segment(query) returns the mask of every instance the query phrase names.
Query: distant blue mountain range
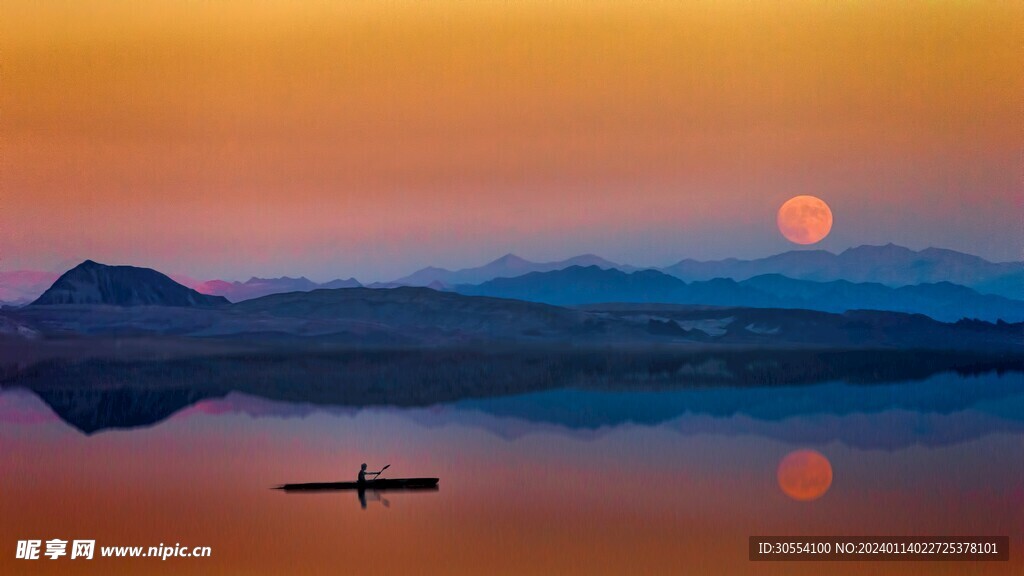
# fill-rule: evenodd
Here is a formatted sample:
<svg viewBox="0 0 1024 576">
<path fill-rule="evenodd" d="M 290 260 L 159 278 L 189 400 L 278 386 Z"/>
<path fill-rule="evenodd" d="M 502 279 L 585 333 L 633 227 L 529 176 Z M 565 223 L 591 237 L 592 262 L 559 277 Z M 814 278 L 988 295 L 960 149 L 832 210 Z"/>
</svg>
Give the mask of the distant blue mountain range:
<svg viewBox="0 0 1024 576">
<path fill-rule="evenodd" d="M 742 280 L 765 274 L 780 274 L 794 279 L 824 282 L 835 280 L 846 280 L 852 282 L 874 282 L 893 287 L 918 284 L 947 282 L 970 287 L 981 293 L 1001 295 L 1010 298 L 1024 298 L 1024 262 L 994 263 L 976 256 L 945 249 L 932 248 L 916 251 L 892 244 L 881 246 L 860 246 L 835 254 L 821 250 L 797 250 L 755 260 L 743 260 L 731 259 L 703 262 L 687 259 L 662 269 L 666 273 L 687 281 L 704 280 L 721 277 Z"/>
<path fill-rule="evenodd" d="M 835 254 L 822 250 L 795 250 L 764 258 L 749 260 L 729 259 L 713 261 L 684 260 L 662 268 L 646 267 L 689 282 L 726 278 L 740 281 L 767 274 L 777 274 L 795 279 L 822 282 L 841 280 L 860 283 L 869 282 L 895 287 L 928 283 L 948 282 L 972 288 L 981 294 L 993 294 L 1015 299 L 1024 299 L 1024 262 L 993 263 L 979 257 L 950 250 L 933 248 L 916 251 L 889 243 L 883 246 L 860 246 Z M 549 272 L 575 266 L 588 266 L 632 272 L 642 268 L 609 261 L 594 255 L 584 255 L 557 262 L 532 262 L 510 254 L 482 266 L 453 271 L 430 266 L 388 285 L 441 286 L 455 286 L 461 284 L 477 284 L 498 278 L 516 277 L 533 272 Z"/>
<path fill-rule="evenodd" d="M 450 287 L 460 284 L 474 284 L 502 277 L 514 277 L 533 272 L 544 272 L 558 270 L 573 266 L 597 266 L 601 268 L 612 268 L 632 272 L 636 267 L 615 263 L 591 254 L 576 256 L 565 260 L 550 262 L 535 262 L 524 259 L 512 254 L 508 254 L 482 266 L 462 269 L 454 271 L 436 267 L 424 268 L 408 276 L 381 285 L 381 287 L 401 285 L 418 286 Z"/>
<path fill-rule="evenodd" d="M 655 270 L 643 270 L 630 273 L 596 266 L 574 266 L 562 270 L 530 273 L 513 278 L 498 278 L 476 285 L 459 285 L 454 290 L 466 295 L 499 297 L 565 306 L 605 303 L 656 303 L 769 308 L 791 308 L 838 312 L 861 309 L 918 313 L 943 321 L 954 321 L 965 318 L 1012 322 L 1024 321 L 1024 301 L 979 293 L 975 290 L 948 282 L 930 283 L 893 288 L 879 283 L 856 283 L 844 280 L 821 282 L 794 279 L 778 274 L 766 274 L 740 281 L 722 278 L 687 283 L 680 279 Z"/>
</svg>

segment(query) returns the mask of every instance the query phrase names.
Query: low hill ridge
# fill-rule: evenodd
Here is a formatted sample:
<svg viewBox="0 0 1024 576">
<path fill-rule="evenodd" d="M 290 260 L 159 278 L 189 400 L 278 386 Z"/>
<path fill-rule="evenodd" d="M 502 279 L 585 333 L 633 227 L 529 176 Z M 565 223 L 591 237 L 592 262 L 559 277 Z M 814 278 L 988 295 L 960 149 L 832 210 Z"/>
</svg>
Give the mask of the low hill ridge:
<svg viewBox="0 0 1024 576">
<path fill-rule="evenodd" d="M 180 284 L 163 274 L 152 269 L 129 266 L 111 266 L 87 260 L 61 275 L 31 306 L 82 304 L 100 304 L 118 306 L 157 306 L 186 307 L 227 305 L 228 301 L 224 297 L 205 295 Z"/>
</svg>

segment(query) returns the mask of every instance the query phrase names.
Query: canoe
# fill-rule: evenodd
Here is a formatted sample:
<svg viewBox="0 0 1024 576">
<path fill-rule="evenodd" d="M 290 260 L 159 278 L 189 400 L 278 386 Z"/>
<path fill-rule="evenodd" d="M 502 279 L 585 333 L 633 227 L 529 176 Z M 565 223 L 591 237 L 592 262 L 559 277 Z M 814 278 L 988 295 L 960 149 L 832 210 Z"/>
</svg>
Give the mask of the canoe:
<svg viewBox="0 0 1024 576">
<path fill-rule="evenodd" d="M 409 478 L 405 479 L 389 479 L 369 480 L 363 483 L 350 482 L 307 483 L 285 484 L 275 487 L 278 489 L 288 491 L 346 490 L 408 490 L 436 488 L 439 481 L 439 478 Z"/>
</svg>

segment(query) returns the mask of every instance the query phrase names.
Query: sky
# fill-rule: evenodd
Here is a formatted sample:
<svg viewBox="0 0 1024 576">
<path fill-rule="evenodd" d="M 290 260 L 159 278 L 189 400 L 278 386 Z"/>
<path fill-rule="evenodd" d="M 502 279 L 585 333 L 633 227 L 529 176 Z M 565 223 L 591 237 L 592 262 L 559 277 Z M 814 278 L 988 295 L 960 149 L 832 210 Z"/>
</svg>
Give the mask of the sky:
<svg viewBox="0 0 1024 576">
<path fill-rule="evenodd" d="M 510 252 L 535 260 L 555 260 L 586 252 L 637 265 L 666 265 L 684 258 L 758 257 L 795 248 L 776 230 L 776 211 L 787 198 L 804 193 L 824 198 L 834 213 L 832 233 L 815 247 L 836 251 L 865 243 L 947 247 L 999 261 L 1024 259 L 1024 194 L 1022 190 L 1024 3 L 947 1 L 562 1 L 382 1 L 188 0 L 106 1 L 7 0 L 0 8 L 0 269 L 61 270 L 87 258 L 111 264 L 136 264 L 200 278 L 294 275 L 390 280 L 428 264 L 454 268 L 476 265 Z"/>
</svg>

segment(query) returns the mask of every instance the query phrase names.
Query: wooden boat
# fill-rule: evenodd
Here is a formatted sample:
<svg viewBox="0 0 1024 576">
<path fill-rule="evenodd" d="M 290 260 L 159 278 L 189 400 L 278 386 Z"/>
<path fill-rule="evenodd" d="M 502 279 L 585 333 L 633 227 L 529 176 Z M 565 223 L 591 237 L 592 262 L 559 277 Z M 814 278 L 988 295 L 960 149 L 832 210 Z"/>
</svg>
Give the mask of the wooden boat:
<svg viewBox="0 0 1024 576">
<path fill-rule="evenodd" d="M 284 484 L 274 488 L 286 491 L 318 491 L 341 490 L 412 490 L 437 488 L 439 478 L 408 478 L 406 479 L 387 479 L 369 480 L 362 483 L 356 482 L 299 483 L 295 484 Z"/>
</svg>

